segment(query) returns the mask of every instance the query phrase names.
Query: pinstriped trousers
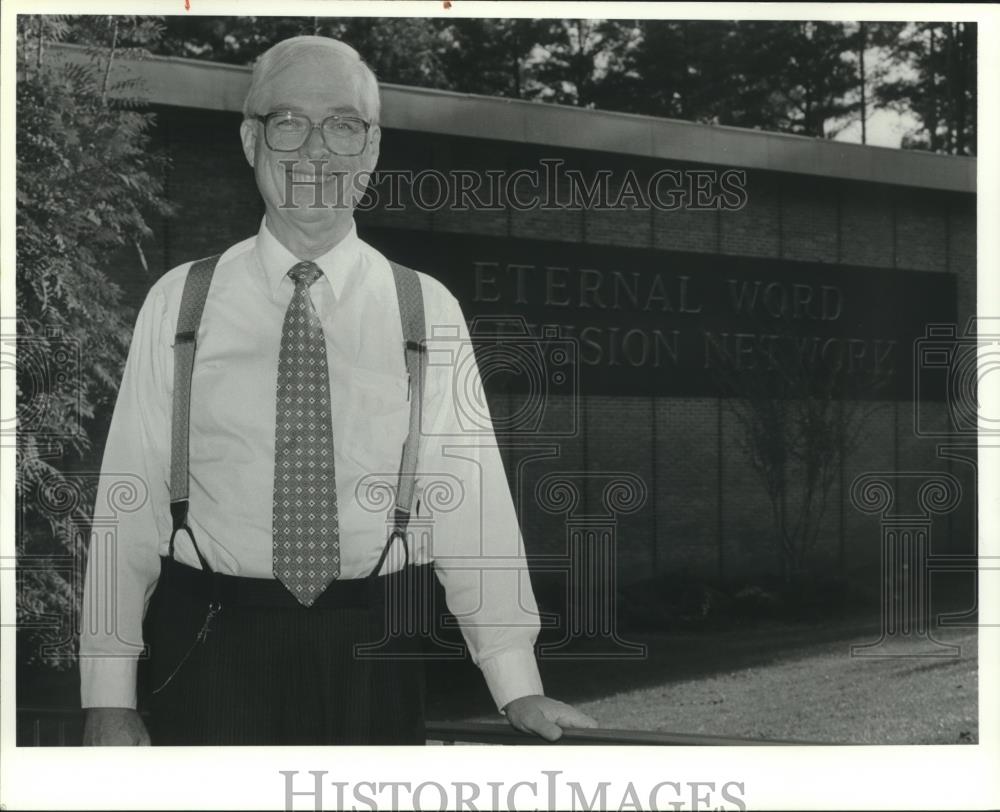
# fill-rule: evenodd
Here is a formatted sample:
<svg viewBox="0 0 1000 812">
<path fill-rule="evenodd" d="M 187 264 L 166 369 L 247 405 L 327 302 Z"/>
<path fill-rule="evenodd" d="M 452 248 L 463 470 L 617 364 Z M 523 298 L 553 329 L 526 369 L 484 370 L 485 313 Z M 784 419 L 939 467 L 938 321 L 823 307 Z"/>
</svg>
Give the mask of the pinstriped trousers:
<svg viewBox="0 0 1000 812">
<path fill-rule="evenodd" d="M 392 621 L 385 612 L 357 606 L 320 608 L 224 605 L 201 642 L 195 642 L 206 618 L 207 600 L 175 589 L 161 579 L 148 610 L 145 629 L 150 651 L 150 734 L 153 745 L 383 745 L 424 744 L 425 681 L 420 637 L 386 634 Z M 377 643 L 377 656 L 365 656 L 356 646 Z"/>
</svg>

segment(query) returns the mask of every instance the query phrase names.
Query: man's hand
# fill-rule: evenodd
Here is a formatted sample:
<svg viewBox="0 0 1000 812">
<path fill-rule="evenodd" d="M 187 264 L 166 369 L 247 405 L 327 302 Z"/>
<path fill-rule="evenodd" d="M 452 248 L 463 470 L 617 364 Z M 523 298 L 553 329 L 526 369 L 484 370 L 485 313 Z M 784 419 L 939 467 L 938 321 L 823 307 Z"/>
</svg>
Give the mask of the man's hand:
<svg viewBox="0 0 1000 812">
<path fill-rule="evenodd" d="M 127 708 L 106 707 L 106 708 L 87 708 L 83 739 L 83 746 L 150 746 L 150 738 L 141 717 L 135 709 Z"/>
<path fill-rule="evenodd" d="M 514 700 L 507 704 L 504 709 L 509 723 L 518 730 L 540 736 L 549 741 L 556 741 L 562 736 L 563 728 L 597 728 L 599 723 L 591 717 L 562 702 L 540 695 L 528 695 Z"/>
</svg>

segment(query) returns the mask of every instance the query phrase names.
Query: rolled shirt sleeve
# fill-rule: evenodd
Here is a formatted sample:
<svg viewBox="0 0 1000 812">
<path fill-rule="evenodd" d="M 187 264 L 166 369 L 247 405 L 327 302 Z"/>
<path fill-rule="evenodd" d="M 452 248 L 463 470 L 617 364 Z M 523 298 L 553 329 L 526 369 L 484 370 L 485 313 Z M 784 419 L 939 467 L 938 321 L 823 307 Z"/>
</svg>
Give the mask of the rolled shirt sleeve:
<svg viewBox="0 0 1000 812">
<path fill-rule="evenodd" d="M 106 443 L 96 497 L 84 588 L 80 644 L 81 703 L 83 707 L 136 707 L 136 666 L 143 649 L 142 622 L 146 606 L 159 577 L 159 543 L 169 534 L 168 487 L 170 420 L 168 410 L 172 386 L 167 384 L 169 339 L 163 332 L 169 328 L 162 286 L 153 286 L 138 315 Z"/>
<path fill-rule="evenodd" d="M 539 631 L 538 611 L 531 585 L 522 536 L 465 321 L 458 301 L 449 293 L 438 322 L 431 324 L 428 345 L 428 388 L 430 392 L 424 429 L 420 484 L 424 504 L 434 517 L 432 551 L 437 576 L 443 585 L 449 610 L 458 620 L 473 662 L 480 668 L 498 710 L 521 696 L 544 693 L 533 648 Z M 436 487 L 448 497 L 435 499 Z"/>
</svg>

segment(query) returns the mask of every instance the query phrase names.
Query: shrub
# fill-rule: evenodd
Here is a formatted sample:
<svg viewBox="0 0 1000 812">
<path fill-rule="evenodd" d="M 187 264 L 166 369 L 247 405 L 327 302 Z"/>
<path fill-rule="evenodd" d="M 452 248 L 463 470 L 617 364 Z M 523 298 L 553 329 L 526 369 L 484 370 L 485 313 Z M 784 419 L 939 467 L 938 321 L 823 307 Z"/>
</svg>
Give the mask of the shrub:
<svg viewBox="0 0 1000 812">
<path fill-rule="evenodd" d="M 137 110 L 137 83 L 120 77 L 111 69 L 124 44 L 142 43 L 157 34 L 155 18 L 18 16 L 17 146 L 17 398 L 18 606 L 19 648 L 22 661 L 68 668 L 75 648 L 73 622 L 81 591 L 81 575 L 94 491 L 94 478 L 73 475 L 73 468 L 92 466 L 90 427 L 99 410 L 112 403 L 127 350 L 133 316 L 122 304 L 122 292 L 102 270 L 112 252 L 139 246 L 139 239 L 151 235 L 145 219 L 151 212 L 170 213 L 161 196 L 164 159 L 150 152 L 148 132 L 153 116 Z M 45 43 L 72 35 L 94 46 L 84 61 L 56 60 L 46 55 Z"/>
</svg>

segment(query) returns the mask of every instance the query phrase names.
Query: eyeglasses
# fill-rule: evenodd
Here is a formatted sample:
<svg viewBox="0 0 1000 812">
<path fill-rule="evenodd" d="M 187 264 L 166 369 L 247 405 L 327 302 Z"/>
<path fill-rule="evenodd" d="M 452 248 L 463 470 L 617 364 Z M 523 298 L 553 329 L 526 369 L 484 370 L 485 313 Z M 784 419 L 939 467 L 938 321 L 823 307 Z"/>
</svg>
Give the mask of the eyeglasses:
<svg viewBox="0 0 1000 812">
<path fill-rule="evenodd" d="M 365 150 L 371 124 L 359 118 L 350 116 L 330 115 L 317 124 L 304 114 L 285 112 L 274 112 L 266 115 L 259 115 L 252 116 L 264 124 L 265 142 L 270 149 L 280 152 L 293 152 L 299 150 L 306 142 L 314 129 L 319 129 L 325 145 L 332 153 L 342 156 L 356 156 Z"/>
</svg>

